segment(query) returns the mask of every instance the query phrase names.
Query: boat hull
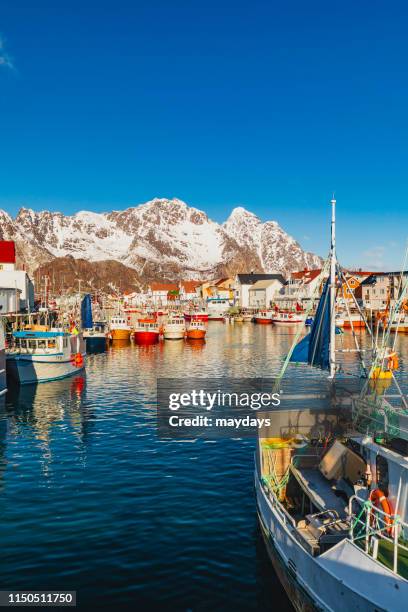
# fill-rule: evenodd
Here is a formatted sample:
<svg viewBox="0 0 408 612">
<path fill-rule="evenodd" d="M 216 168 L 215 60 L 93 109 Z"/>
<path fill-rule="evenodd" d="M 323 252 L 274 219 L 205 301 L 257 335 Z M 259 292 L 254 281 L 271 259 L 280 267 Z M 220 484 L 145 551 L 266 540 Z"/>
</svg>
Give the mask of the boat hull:
<svg viewBox="0 0 408 612">
<path fill-rule="evenodd" d="M 83 336 L 86 343 L 86 347 L 87 353 L 93 353 L 104 352 L 106 349 L 106 336 Z"/>
<path fill-rule="evenodd" d="M 6 393 L 7 389 L 6 363 L 6 359 L 5 348 L 1 348 L 3 349 L 0 349 L 0 396 L 4 395 Z"/>
<path fill-rule="evenodd" d="M 346 329 L 350 329 L 353 327 L 354 329 L 361 328 L 365 328 L 365 323 L 362 319 L 354 320 L 350 321 L 349 319 L 344 319 L 344 322 L 342 327 Z"/>
<path fill-rule="evenodd" d="M 287 320 L 287 321 L 272 319 L 273 324 L 279 326 L 284 326 L 286 327 L 296 325 L 300 325 L 304 323 L 304 321 L 302 320 Z"/>
<path fill-rule="evenodd" d="M 85 368 L 85 362 L 86 354 L 82 353 L 82 363 L 76 364 L 74 360 L 58 360 L 58 354 L 55 358 L 47 357 L 42 359 L 38 358 L 31 358 L 27 355 L 22 356 L 20 355 L 7 356 L 6 363 L 7 377 L 9 377 L 20 385 L 40 383 L 61 379 L 76 374 Z"/>
<path fill-rule="evenodd" d="M 183 330 L 179 331 L 168 331 L 164 330 L 163 335 L 164 339 L 169 340 L 179 340 L 184 339 L 185 333 Z"/>
<path fill-rule="evenodd" d="M 139 344 L 143 345 L 154 344 L 158 342 L 159 338 L 159 332 L 145 331 L 135 331 L 133 336 L 136 343 Z"/>
<path fill-rule="evenodd" d="M 261 324 L 263 325 L 268 324 L 272 324 L 272 319 L 268 318 L 263 318 L 255 317 L 255 321 L 257 324 Z"/>
<path fill-rule="evenodd" d="M 197 329 L 187 330 L 187 338 L 190 339 L 196 340 L 200 340 L 204 339 L 206 335 L 206 331 Z"/>
<path fill-rule="evenodd" d="M 129 340 L 130 338 L 131 331 L 130 330 L 122 329 L 113 329 L 111 330 L 110 331 L 110 336 L 112 340 Z"/>
</svg>

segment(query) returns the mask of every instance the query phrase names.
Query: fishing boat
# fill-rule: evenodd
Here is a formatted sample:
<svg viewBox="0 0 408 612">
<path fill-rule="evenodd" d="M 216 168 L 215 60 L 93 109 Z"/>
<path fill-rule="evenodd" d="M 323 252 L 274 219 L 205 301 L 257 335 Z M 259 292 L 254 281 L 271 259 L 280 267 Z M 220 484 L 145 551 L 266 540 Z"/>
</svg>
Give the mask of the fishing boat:
<svg viewBox="0 0 408 612">
<path fill-rule="evenodd" d="M 186 327 L 184 317 L 177 315 L 170 315 L 163 327 L 163 335 L 164 339 L 169 340 L 177 340 L 184 339 L 186 332 Z"/>
<path fill-rule="evenodd" d="M 408 315 L 400 313 L 397 313 L 395 317 L 390 321 L 389 317 L 385 317 L 381 322 L 381 327 L 385 330 L 389 330 L 394 333 L 408 333 Z"/>
<path fill-rule="evenodd" d="M 85 344 L 82 333 L 71 333 L 60 329 L 52 328 L 48 331 L 37 331 L 33 330 L 13 331 L 12 336 L 12 341 L 6 352 L 6 362 L 7 376 L 20 384 L 38 383 L 61 379 L 74 374 L 85 368 L 86 353 Z"/>
<path fill-rule="evenodd" d="M 157 343 L 159 339 L 160 332 L 159 323 L 153 318 L 146 318 L 144 319 L 139 319 L 133 333 L 133 338 L 137 344 L 146 345 Z"/>
<path fill-rule="evenodd" d="M 88 294 L 84 296 L 81 305 L 81 318 L 83 335 L 86 345 L 86 349 L 88 353 L 103 352 L 106 348 L 107 333 L 106 330 L 106 322 L 101 321 L 93 323 L 91 296 Z"/>
<path fill-rule="evenodd" d="M 344 313 L 342 319 L 343 317 L 343 327 L 346 329 L 361 329 L 366 327 L 366 322 L 362 312 L 355 308 L 350 308 L 349 311 Z"/>
<path fill-rule="evenodd" d="M 253 313 L 245 312 L 242 313 L 243 322 L 252 322 L 254 318 L 254 317 Z"/>
<path fill-rule="evenodd" d="M 112 340 L 120 340 L 129 341 L 131 333 L 131 328 L 127 320 L 124 316 L 120 315 L 112 316 L 109 327 L 109 338 Z"/>
<path fill-rule="evenodd" d="M 207 302 L 208 318 L 209 321 L 220 321 L 224 320 L 225 314 L 231 306 L 230 300 L 224 298 L 220 298 L 207 298 Z"/>
<path fill-rule="evenodd" d="M 206 335 L 206 327 L 203 321 L 192 319 L 187 327 L 187 339 L 194 340 L 203 340 Z"/>
<path fill-rule="evenodd" d="M 272 322 L 273 312 L 268 310 L 261 310 L 254 315 L 254 319 L 257 324 L 271 324 Z"/>
<path fill-rule="evenodd" d="M 186 312 L 184 312 L 184 317 L 186 321 L 191 321 L 192 319 L 199 320 L 206 322 L 209 320 L 209 315 L 208 311 L 202 309 L 202 310 L 199 309 L 195 310 L 193 309 Z"/>
<path fill-rule="evenodd" d="M 285 326 L 303 324 L 305 320 L 303 315 L 297 312 L 287 311 L 279 310 L 281 311 L 274 312 L 272 318 L 272 322 L 276 325 L 280 325 Z"/>
<path fill-rule="evenodd" d="M 398 611 L 405 608 L 408 600 L 408 406 L 406 397 L 400 392 L 393 406 L 384 395 L 384 387 L 378 392 L 370 372 L 380 366 L 381 352 L 375 346 L 373 361 L 360 393 L 356 397 L 350 396 L 352 425 L 337 433 L 327 428 L 323 437 L 311 438 L 313 421 L 311 417 L 309 432 L 303 426 L 301 445 L 292 424 L 297 423 L 306 397 L 299 397 L 299 407 L 291 426 L 285 431 L 280 425 L 278 438 L 275 430 L 263 431 L 258 439 L 255 467 L 255 489 L 260 526 L 270 558 L 278 576 L 297 611 L 317 610 L 327 612 L 358 610 L 362 612 Z M 335 201 L 332 199 L 332 235 L 330 259 L 330 276 L 324 287 L 311 332 L 292 348 L 285 363 L 285 368 L 290 361 L 305 362 L 328 372 L 329 406 L 336 405 L 340 385 L 334 385 L 341 373 L 336 363 L 335 329 L 336 270 L 335 239 Z"/>
</svg>

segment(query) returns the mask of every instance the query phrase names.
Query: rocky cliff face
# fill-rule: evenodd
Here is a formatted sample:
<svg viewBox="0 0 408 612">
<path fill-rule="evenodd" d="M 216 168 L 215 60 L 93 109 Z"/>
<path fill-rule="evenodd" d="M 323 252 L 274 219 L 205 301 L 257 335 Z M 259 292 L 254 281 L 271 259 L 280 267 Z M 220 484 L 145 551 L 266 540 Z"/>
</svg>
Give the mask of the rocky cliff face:
<svg viewBox="0 0 408 612">
<path fill-rule="evenodd" d="M 70 258 L 69 266 L 75 266 L 75 261 L 100 262 L 97 268 L 107 267 L 107 260 L 122 263 L 121 274 L 128 268 L 132 278 L 159 279 L 204 278 L 228 275 L 251 270 L 258 271 L 287 273 L 293 270 L 321 266 L 321 258 L 306 251 L 274 221 L 262 223 L 260 219 L 243 208 L 235 208 L 226 222 L 221 225 L 211 220 L 204 212 L 190 206 L 178 199 L 158 199 L 124 210 L 101 214 L 83 211 L 70 216 L 48 211 L 36 212 L 30 209 L 21 208 L 15 220 L 4 211 L 0 211 L 0 236 L 5 239 L 12 239 L 16 241 L 19 260 L 31 272 L 40 266 L 57 258 Z"/>
</svg>

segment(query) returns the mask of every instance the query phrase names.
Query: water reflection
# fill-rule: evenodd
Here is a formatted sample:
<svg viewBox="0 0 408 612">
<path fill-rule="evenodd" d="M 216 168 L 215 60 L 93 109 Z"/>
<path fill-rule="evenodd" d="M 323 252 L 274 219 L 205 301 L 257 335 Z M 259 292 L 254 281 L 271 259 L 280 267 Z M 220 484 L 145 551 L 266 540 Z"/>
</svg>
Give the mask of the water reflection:
<svg viewBox="0 0 408 612">
<path fill-rule="evenodd" d="M 76 433 L 80 434 L 84 433 L 88 416 L 82 408 L 86 389 L 86 376 L 82 374 L 57 381 L 35 385 L 12 386 L 6 395 L 5 412 L 11 429 L 11 433 L 18 434 L 21 425 L 29 426 L 36 437 L 44 442 L 48 442 L 54 424 L 66 421 Z"/>
</svg>

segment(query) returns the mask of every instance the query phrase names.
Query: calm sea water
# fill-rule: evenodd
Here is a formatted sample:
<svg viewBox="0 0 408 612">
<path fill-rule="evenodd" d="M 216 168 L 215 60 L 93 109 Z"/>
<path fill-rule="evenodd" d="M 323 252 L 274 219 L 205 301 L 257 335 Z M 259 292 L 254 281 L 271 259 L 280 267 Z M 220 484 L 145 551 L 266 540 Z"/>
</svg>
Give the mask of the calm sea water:
<svg viewBox="0 0 408 612">
<path fill-rule="evenodd" d="M 253 487 L 253 465 L 254 439 L 183 442 L 158 439 L 155 428 L 156 376 L 272 376 L 279 371 L 283 356 L 292 342 L 294 331 L 248 324 L 230 326 L 214 322 L 210 325 L 206 343 L 199 345 L 170 341 L 151 347 L 113 346 L 107 353 L 89 356 L 86 375 L 9 392 L 0 415 L 0 539 L 2 551 L 0 577 L 1 589 L 76 589 L 79 608 L 104 610 L 125 609 L 135 605 L 140 609 L 199 610 L 292 610 L 271 567 L 258 529 Z M 293 367 L 290 375 L 302 380 L 302 369 Z"/>
</svg>

